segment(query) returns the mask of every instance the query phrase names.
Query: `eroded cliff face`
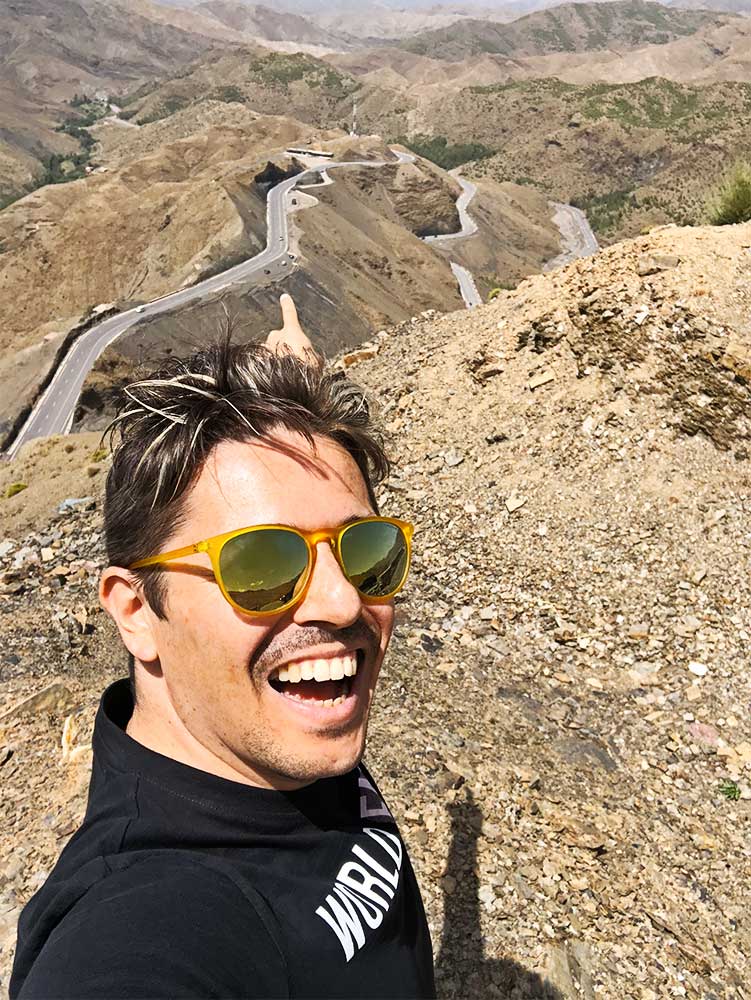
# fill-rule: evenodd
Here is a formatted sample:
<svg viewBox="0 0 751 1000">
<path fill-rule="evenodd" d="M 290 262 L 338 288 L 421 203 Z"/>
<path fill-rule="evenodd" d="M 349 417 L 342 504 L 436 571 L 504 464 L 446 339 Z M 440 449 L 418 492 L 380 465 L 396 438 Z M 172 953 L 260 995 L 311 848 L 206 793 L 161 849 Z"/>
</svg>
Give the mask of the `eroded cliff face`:
<svg viewBox="0 0 751 1000">
<path fill-rule="evenodd" d="M 461 191 L 457 181 L 423 158 L 414 163 L 401 163 L 390 165 L 377 173 L 367 168 L 350 171 L 344 181 L 350 188 L 359 190 L 367 199 L 369 204 L 386 217 L 400 222 L 413 233 L 420 237 L 453 233 L 460 229 L 459 216 L 456 207 L 456 201 Z"/>
</svg>

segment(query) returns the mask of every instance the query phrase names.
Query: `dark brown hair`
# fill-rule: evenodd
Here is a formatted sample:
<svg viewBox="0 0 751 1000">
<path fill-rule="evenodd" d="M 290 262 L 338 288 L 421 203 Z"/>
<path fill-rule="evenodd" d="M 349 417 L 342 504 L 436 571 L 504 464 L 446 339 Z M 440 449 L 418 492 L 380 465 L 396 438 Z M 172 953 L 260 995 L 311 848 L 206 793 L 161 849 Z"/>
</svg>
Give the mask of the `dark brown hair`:
<svg viewBox="0 0 751 1000">
<path fill-rule="evenodd" d="M 325 436 L 339 443 L 354 459 L 363 476 L 375 510 L 374 486 L 388 474 L 388 462 L 380 437 L 372 424 L 368 403 L 362 390 L 340 373 L 327 371 L 318 357 L 311 354 L 307 362 L 288 352 L 278 354 L 258 344 L 232 345 L 228 338 L 188 358 L 172 359 L 149 377 L 124 388 L 122 409 L 109 428 L 113 450 L 112 465 L 107 479 L 104 512 L 106 544 L 110 564 L 126 567 L 161 550 L 183 521 L 189 492 L 212 451 L 224 441 L 253 441 L 281 427 L 299 433 L 312 444 L 314 435 Z M 147 602 L 159 617 L 166 618 L 164 576 L 159 566 L 138 570 Z"/>
</svg>

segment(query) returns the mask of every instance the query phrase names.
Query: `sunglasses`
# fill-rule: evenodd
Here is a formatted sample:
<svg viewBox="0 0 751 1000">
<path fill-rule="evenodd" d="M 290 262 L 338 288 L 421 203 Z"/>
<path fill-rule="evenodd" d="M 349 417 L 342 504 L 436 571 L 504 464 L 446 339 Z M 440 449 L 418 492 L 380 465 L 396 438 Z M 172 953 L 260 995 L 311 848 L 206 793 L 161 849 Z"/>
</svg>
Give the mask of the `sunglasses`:
<svg viewBox="0 0 751 1000">
<path fill-rule="evenodd" d="M 352 521 L 332 531 L 305 532 L 288 526 L 276 525 L 253 526 L 218 535 L 185 547 L 137 561 L 129 569 L 134 570 L 162 564 L 201 552 L 209 554 L 214 575 L 224 597 L 233 607 L 247 615 L 258 617 L 278 614 L 291 608 L 303 599 L 315 565 L 317 544 L 328 541 L 344 575 L 367 603 L 386 602 L 402 589 L 408 574 L 414 528 L 409 523 L 396 519 L 373 516 Z"/>
</svg>

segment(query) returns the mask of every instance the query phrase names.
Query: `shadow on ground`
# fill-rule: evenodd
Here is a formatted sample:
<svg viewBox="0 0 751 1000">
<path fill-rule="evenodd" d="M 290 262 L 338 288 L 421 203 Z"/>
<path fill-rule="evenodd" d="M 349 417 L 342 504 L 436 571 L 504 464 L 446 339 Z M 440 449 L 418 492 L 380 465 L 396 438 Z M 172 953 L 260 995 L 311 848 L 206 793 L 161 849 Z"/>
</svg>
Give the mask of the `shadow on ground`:
<svg viewBox="0 0 751 1000">
<path fill-rule="evenodd" d="M 444 925 L 436 965 L 436 984 L 438 996 L 447 1000 L 492 997 L 508 1000 L 567 1000 L 564 994 L 547 980 L 511 959 L 491 959 L 485 957 L 480 917 L 479 884 L 477 873 L 477 840 L 482 824 L 482 813 L 467 787 L 450 807 L 452 835 L 447 872 L 456 882 L 455 890 L 444 897 Z"/>
</svg>

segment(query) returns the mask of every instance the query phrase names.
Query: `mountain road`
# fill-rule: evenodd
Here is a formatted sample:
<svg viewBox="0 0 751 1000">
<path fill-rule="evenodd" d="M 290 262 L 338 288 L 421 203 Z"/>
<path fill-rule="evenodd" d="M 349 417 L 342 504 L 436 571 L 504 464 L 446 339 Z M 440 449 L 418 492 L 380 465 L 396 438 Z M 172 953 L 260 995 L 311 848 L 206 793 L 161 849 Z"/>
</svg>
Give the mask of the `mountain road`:
<svg viewBox="0 0 751 1000">
<path fill-rule="evenodd" d="M 34 438 L 69 432 L 82 386 L 90 369 L 103 351 L 140 320 L 169 312 L 221 291 L 237 283 L 261 278 L 271 268 L 286 266 L 290 261 L 288 224 L 286 206 L 287 196 L 297 185 L 326 182 L 328 171 L 348 167 L 384 167 L 388 162 L 369 160 L 334 162 L 326 160 L 309 164 L 304 172 L 280 182 L 269 190 L 267 201 L 267 245 L 258 255 L 207 279 L 106 319 L 87 330 L 75 340 L 14 440 L 6 451 L 6 458 L 12 458 L 26 442 Z M 457 205 L 462 223 L 462 231 L 448 236 L 428 237 L 430 243 L 472 235 L 477 229 L 466 208 L 474 196 L 475 186 L 458 177 L 463 190 Z M 470 273 L 458 265 L 451 264 L 468 307 L 481 302 Z M 415 162 L 416 156 L 392 149 L 399 162 Z"/>
</svg>

